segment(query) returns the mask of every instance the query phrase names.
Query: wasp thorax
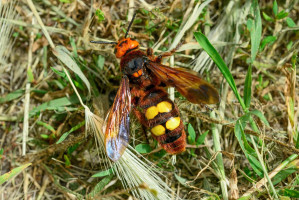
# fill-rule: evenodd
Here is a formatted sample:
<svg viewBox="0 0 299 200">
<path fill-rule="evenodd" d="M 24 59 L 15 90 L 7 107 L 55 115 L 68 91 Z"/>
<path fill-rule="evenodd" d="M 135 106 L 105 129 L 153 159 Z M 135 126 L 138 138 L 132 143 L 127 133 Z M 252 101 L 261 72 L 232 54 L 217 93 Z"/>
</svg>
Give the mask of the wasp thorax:
<svg viewBox="0 0 299 200">
<path fill-rule="evenodd" d="M 125 69 L 124 69 L 127 75 L 131 75 L 135 77 L 138 77 L 142 75 L 143 73 L 143 69 L 145 61 L 143 57 L 137 57 L 132 59 L 126 64 Z"/>
<path fill-rule="evenodd" d="M 139 45 L 139 44 L 136 40 L 129 38 L 124 38 L 122 39 L 121 39 L 115 47 L 115 49 L 114 53 L 115 53 L 117 58 L 121 58 L 122 57 L 127 53 L 131 51 L 131 50 L 138 49 Z"/>
</svg>

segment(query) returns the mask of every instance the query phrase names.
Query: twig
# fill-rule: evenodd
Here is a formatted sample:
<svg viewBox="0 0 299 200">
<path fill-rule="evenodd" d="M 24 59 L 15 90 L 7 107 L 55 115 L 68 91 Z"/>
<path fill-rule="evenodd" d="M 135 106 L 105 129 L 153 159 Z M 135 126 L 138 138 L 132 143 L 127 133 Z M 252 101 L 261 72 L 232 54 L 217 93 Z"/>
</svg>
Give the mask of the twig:
<svg viewBox="0 0 299 200">
<path fill-rule="evenodd" d="M 201 174 L 202 172 L 206 170 L 209 166 L 216 158 L 219 153 L 222 153 L 220 152 L 216 152 L 211 158 L 206 166 L 199 172 L 195 178 L 191 181 L 186 182 L 186 184 L 190 186 L 189 184 L 193 182 L 197 179 L 198 179 L 198 178 Z"/>
</svg>

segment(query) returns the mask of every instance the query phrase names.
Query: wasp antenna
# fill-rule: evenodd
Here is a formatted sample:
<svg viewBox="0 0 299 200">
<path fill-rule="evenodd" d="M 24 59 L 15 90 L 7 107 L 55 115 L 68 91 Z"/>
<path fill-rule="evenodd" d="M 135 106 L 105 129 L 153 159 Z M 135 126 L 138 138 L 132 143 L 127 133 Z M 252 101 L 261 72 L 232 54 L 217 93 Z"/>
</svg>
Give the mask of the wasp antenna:
<svg viewBox="0 0 299 200">
<path fill-rule="evenodd" d="M 133 15 L 133 16 L 128 27 L 124 38 L 127 38 L 127 36 L 132 25 L 134 21 L 135 15 L 136 17 L 137 12 L 136 11 Z"/>
<path fill-rule="evenodd" d="M 117 44 L 117 42 L 113 42 L 101 41 L 90 41 L 91 43 L 102 44 Z"/>
</svg>

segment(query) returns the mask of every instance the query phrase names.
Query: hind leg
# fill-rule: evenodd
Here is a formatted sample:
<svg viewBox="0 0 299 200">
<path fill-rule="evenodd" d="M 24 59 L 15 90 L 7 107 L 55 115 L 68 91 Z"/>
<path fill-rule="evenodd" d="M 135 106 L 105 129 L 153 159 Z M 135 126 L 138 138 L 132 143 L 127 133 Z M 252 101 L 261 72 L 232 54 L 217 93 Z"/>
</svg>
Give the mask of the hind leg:
<svg viewBox="0 0 299 200">
<path fill-rule="evenodd" d="M 149 142 L 147 135 L 147 125 L 143 122 L 145 122 L 144 116 L 140 111 L 135 108 L 137 107 L 134 107 L 132 111 L 133 111 L 134 114 L 140 123 L 141 123 L 142 127 L 142 131 L 144 135 L 147 142 L 148 144 Z"/>
</svg>

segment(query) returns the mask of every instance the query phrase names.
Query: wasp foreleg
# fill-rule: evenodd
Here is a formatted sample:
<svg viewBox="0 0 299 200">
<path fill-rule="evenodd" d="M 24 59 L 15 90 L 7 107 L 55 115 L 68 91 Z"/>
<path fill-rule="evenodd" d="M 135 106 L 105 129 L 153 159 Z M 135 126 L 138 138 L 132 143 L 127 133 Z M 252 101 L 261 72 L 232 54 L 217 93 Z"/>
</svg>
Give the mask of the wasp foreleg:
<svg viewBox="0 0 299 200">
<path fill-rule="evenodd" d="M 155 62 L 157 63 L 161 63 L 163 58 L 171 56 L 181 47 L 182 43 L 179 43 L 175 48 L 168 52 L 162 53 L 164 54 L 159 55 L 155 58 Z"/>
</svg>

